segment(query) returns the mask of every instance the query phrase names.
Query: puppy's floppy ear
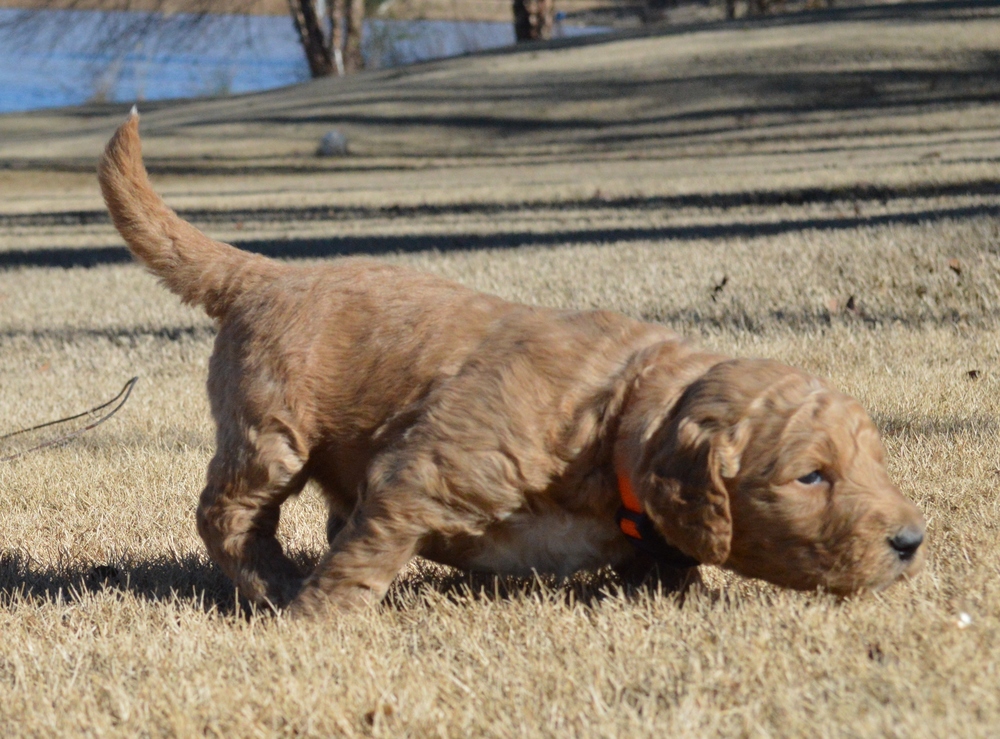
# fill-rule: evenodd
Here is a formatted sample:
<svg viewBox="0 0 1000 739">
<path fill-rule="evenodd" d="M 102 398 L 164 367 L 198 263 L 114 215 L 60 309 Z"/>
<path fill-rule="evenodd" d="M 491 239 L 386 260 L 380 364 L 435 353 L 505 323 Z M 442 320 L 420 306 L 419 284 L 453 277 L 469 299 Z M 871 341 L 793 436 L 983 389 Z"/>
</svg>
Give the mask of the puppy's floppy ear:
<svg viewBox="0 0 1000 739">
<path fill-rule="evenodd" d="M 668 422 L 649 442 L 646 472 L 640 477 L 646 511 L 656 526 L 670 543 L 704 564 L 721 564 L 728 558 L 732 534 L 732 519 L 725 480 L 736 477 L 740 468 L 740 459 L 749 439 L 749 423 L 745 419 L 729 429 L 717 429 L 686 416 Z"/>
</svg>

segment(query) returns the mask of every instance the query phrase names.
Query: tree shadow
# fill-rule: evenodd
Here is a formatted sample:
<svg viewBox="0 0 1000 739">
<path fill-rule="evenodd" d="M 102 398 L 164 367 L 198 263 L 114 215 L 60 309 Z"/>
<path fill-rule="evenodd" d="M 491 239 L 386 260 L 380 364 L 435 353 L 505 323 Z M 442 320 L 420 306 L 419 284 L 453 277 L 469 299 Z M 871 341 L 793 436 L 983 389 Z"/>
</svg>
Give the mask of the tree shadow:
<svg viewBox="0 0 1000 739">
<path fill-rule="evenodd" d="M 485 233 L 395 234 L 307 237 L 278 239 L 242 239 L 231 242 L 241 249 L 274 258 L 293 259 L 315 259 L 354 255 L 380 255 L 437 251 L 475 251 L 524 247 L 555 247 L 570 244 L 651 241 L 681 241 L 741 238 L 748 239 L 807 231 L 847 230 L 865 227 L 895 225 L 916 225 L 945 220 L 958 220 L 987 216 L 1000 217 L 1000 205 L 984 203 L 952 207 L 927 208 L 923 210 L 865 216 L 836 215 L 828 217 L 789 218 L 775 221 L 712 223 L 604 228 L 565 229 L 546 232 L 522 231 Z M 52 247 L 26 250 L 13 249 L 0 252 L 0 269 L 31 267 L 70 268 L 132 263 L 134 259 L 126 247 Z"/>
<path fill-rule="evenodd" d="M 980 414 L 965 417 L 952 415 L 937 417 L 922 415 L 907 416 L 894 413 L 880 413 L 876 411 L 871 414 L 884 437 L 915 438 L 973 436 L 980 438 L 996 438 L 1000 433 L 1000 419 Z M 978 376 L 977 370 L 974 378 L 971 373 L 966 373 L 969 377 L 968 381 L 973 383 Z"/>
<path fill-rule="evenodd" d="M 765 15 L 684 23 L 656 23 L 614 32 L 618 38 L 644 38 L 652 36 L 681 36 L 695 31 L 736 28 L 803 26 L 819 23 L 872 21 L 929 22 L 953 16 L 959 13 L 982 14 L 1000 6 L 1000 0 L 918 0 L 914 2 L 898 2 L 890 4 L 872 4 L 842 5 L 821 9 L 813 9 L 796 12 L 778 12 Z M 586 46 L 601 43 L 603 37 L 596 35 L 555 39 L 546 43 L 548 48 L 560 48 Z M 620 7 L 613 2 L 606 5 L 568 13 L 569 18 L 601 12 L 613 12 Z M 546 47 L 532 44 L 526 51 Z M 499 54 L 500 50 L 487 50 L 484 54 Z"/>
<path fill-rule="evenodd" d="M 311 222 L 329 222 L 513 214 L 553 211 L 560 213 L 577 212 L 655 211 L 685 209 L 728 210 L 750 207 L 774 207 L 851 202 L 881 204 L 904 200 L 1000 195 L 1000 177 L 981 177 L 956 183 L 938 182 L 919 182 L 903 185 L 884 185 L 865 183 L 825 187 L 810 187 L 644 196 L 612 196 L 598 195 L 591 197 L 506 201 L 460 201 L 448 203 L 369 205 L 337 205 L 210 209 L 196 208 L 178 208 L 177 214 L 201 227 L 219 224 L 228 226 L 242 222 L 288 223 Z M 11 228 L 111 225 L 107 211 L 84 211 L 76 210 L 38 213 L 0 213 L 0 227 Z M 98 260 L 103 252 L 95 251 Z M 9 252 L 0 252 L 1 259 Z"/>
</svg>

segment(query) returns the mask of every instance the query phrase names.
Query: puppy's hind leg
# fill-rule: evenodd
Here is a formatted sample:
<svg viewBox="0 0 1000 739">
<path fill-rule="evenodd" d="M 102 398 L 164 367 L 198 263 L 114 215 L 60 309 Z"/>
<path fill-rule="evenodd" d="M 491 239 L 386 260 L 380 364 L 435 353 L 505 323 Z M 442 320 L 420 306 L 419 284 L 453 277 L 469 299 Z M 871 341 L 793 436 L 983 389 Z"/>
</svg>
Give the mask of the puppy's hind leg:
<svg viewBox="0 0 1000 739">
<path fill-rule="evenodd" d="M 258 604 L 280 607 L 288 604 L 302 586 L 302 574 L 284 552 L 276 537 L 281 506 L 288 497 L 301 491 L 308 477 L 304 470 L 304 458 L 293 450 L 286 434 L 276 430 L 255 434 L 234 449 L 232 444 L 221 444 L 209 467 L 207 484 L 201 496 L 197 514 L 198 530 L 212 558 L 236 584 L 241 594 Z"/>
</svg>

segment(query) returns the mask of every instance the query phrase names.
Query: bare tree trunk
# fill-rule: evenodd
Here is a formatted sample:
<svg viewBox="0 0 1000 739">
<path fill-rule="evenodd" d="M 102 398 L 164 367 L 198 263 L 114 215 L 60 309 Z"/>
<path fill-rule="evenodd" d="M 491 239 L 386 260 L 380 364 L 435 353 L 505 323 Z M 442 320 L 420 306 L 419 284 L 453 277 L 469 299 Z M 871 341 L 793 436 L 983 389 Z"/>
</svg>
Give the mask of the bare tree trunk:
<svg viewBox="0 0 1000 739">
<path fill-rule="evenodd" d="M 552 38 L 554 7 L 554 0 L 513 0 L 514 29 L 517 42 L 521 42 L 547 39 Z"/>
<path fill-rule="evenodd" d="M 513 0 L 513 10 L 515 37 L 517 42 L 519 43 L 531 40 L 531 22 L 526 0 Z"/>
<path fill-rule="evenodd" d="M 540 39 L 552 39 L 554 23 L 554 0 L 537 0 L 538 14 L 539 18 L 538 25 Z"/>
<path fill-rule="evenodd" d="M 331 39 L 331 46 L 333 53 L 333 59 L 337 74 L 341 77 L 345 72 L 344 59 L 343 55 L 345 31 L 345 5 L 344 0 L 328 0 L 327 7 L 329 15 L 329 20 Z"/>
<path fill-rule="evenodd" d="M 360 71 L 364 65 L 361 49 L 362 32 L 365 10 L 364 0 L 327 0 L 327 16 L 321 19 L 316 0 L 287 0 L 313 78 Z"/>
<path fill-rule="evenodd" d="M 316 78 L 332 75 L 334 68 L 331 50 L 316 10 L 315 0 L 289 0 L 289 9 L 303 48 L 312 77 Z"/>
<path fill-rule="evenodd" d="M 363 23 L 365 10 L 364 0 L 346 0 L 346 31 L 343 55 L 344 70 L 349 73 L 357 71 L 363 68 L 364 64 L 361 49 Z"/>
</svg>

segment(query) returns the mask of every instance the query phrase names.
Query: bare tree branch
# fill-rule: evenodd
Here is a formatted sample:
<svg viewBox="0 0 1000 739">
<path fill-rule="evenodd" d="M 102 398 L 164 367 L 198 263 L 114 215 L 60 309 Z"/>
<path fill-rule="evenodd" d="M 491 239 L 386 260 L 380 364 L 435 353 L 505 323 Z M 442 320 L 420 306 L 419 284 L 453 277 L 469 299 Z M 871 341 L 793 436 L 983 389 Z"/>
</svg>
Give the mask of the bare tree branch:
<svg viewBox="0 0 1000 739">
<path fill-rule="evenodd" d="M 104 403 L 81 413 L 16 431 L 0 436 L 0 443 L 6 443 L 10 439 L 48 428 L 52 428 L 78 420 L 93 418 L 102 411 L 111 406 L 111 410 L 80 428 L 60 435 L 54 438 L 6 456 L 0 457 L 0 462 L 7 462 L 34 451 L 63 444 L 102 424 L 113 416 L 122 408 L 129 398 L 133 388 L 138 381 L 138 377 L 132 377 L 115 397 Z"/>
</svg>

